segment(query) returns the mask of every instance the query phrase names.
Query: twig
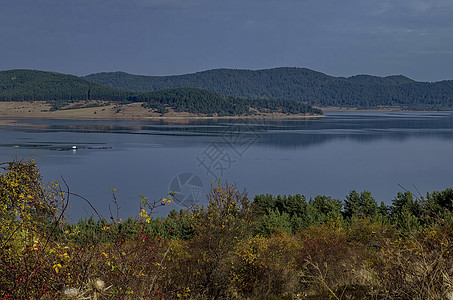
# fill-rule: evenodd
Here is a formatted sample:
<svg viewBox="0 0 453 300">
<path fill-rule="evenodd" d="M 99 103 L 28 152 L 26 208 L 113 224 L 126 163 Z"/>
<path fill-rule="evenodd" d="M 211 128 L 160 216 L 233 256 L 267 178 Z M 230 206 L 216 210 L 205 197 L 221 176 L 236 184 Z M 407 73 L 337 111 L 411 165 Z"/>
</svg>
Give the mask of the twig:
<svg viewBox="0 0 453 300">
<path fill-rule="evenodd" d="M 335 299 L 340 300 L 341 300 L 343 295 L 346 288 L 346 286 L 342 293 L 341 298 L 338 298 L 338 297 L 333 290 L 329 287 L 325 281 L 324 275 L 320 269 L 318 264 L 311 261 L 307 259 L 306 262 L 317 270 L 319 274 L 319 277 L 318 277 L 320 281 L 335 298 Z M 327 264 L 326 267 L 327 269 Z"/>
<path fill-rule="evenodd" d="M 165 259 L 174 241 L 175 240 L 172 240 L 166 251 L 163 256 L 158 266 L 158 269 L 152 280 L 152 282 L 149 290 L 148 293 L 149 295 L 152 291 L 154 286 L 155 281 L 157 278 L 159 272 L 162 267 L 163 262 Z"/>
<path fill-rule="evenodd" d="M 116 220 L 114 219 L 113 214 L 111 210 L 110 203 L 109 206 L 110 219 L 114 222 L 116 221 L 117 223 L 120 219 L 119 218 L 119 212 L 120 208 L 115 194 L 115 189 L 112 188 L 112 194 L 113 202 L 116 208 Z"/>
<path fill-rule="evenodd" d="M 83 200 L 88 204 L 98 217 L 100 219 L 106 220 L 105 219 L 99 212 L 98 214 L 98 212 L 88 199 L 78 194 L 74 193 L 68 191 L 68 195 L 71 195 L 79 198 Z"/>
<path fill-rule="evenodd" d="M 52 230 L 49 234 L 47 238 L 46 242 L 42 248 L 42 252 L 46 248 L 49 242 L 51 237 L 55 231 L 59 224 L 69 204 L 69 201 L 70 189 L 68 185 L 63 176 L 61 176 L 61 178 L 66 187 L 67 191 L 67 196 L 68 194 L 65 205 L 62 210 L 57 220 L 56 221 L 54 226 Z"/>
</svg>

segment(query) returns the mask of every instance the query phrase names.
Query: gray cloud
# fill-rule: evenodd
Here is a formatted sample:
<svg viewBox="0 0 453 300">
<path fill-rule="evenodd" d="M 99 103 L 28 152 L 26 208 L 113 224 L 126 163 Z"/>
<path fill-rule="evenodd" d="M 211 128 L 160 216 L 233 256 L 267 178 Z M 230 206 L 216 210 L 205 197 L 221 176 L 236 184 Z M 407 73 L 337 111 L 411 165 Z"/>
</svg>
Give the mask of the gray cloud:
<svg viewBox="0 0 453 300">
<path fill-rule="evenodd" d="M 349 76 L 361 73 L 376 75 L 404 74 L 419 80 L 453 79 L 453 61 L 446 59 L 453 49 L 453 1 L 435 0 L 346 0 L 342 1 L 324 0 L 100 0 L 64 1 L 60 0 L 3 0 L 0 12 L 0 39 L 7 42 L 1 44 L 0 69 L 24 67 L 51 70 L 82 75 L 94 72 L 122 70 L 133 73 L 157 75 L 186 73 L 219 67 L 258 69 L 279 66 L 291 66 L 308 67 L 333 75 Z"/>
</svg>

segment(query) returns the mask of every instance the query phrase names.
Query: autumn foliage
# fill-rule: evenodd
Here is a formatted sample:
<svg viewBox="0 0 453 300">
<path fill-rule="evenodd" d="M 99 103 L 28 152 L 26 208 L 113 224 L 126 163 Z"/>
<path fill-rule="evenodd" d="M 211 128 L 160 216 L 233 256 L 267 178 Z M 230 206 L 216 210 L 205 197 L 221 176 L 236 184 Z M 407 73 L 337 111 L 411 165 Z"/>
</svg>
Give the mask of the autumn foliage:
<svg viewBox="0 0 453 300">
<path fill-rule="evenodd" d="M 369 192 L 351 192 L 344 201 L 323 196 L 307 200 L 302 195 L 282 196 L 260 195 L 251 201 L 231 183 L 213 185 L 207 196 L 207 205 L 179 211 L 174 210 L 165 218 L 152 217 L 152 213 L 164 205 L 174 205 L 171 197 L 153 200 L 141 195 L 137 200 L 142 205 L 136 217 L 122 220 L 114 216 L 107 220 L 95 215 L 70 224 L 64 217 L 69 203 L 76 197 L 65 184 L 44 184 L 34 161 L 15 161 L 2 165 L 0 176 L 0 299 L 178 299 L 182 298 L 201 299 L 453 299 L 453 264 L 452 189 L 431 193 L 423 197 L 406 191 L 397 195 L 390 206 L 376 203 Z"/>
</svg>

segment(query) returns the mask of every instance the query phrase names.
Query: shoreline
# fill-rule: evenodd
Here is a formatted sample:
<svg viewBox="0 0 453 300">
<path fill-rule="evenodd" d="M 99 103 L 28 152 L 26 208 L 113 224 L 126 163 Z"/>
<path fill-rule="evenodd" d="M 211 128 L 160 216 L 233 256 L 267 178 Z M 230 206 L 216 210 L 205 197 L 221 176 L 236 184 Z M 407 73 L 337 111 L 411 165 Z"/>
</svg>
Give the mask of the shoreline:
<svg viewBox="0 0 453 300">
<path fill-rule="evenodd" d="M 387 107 L 375 108 L 367 109 L 359 108 L 331 107 L 318 107 L 314 106 L 312 107 L 320 109 L 324 112 L 443 112 L 447 113 L 449 112 L 453 112 L 453 110 L 415 110 L 405 109 L 401 107 Z"/>
<path fill-rule="evenodd" d="M 314 119 L 327 117 L 324 115 L 311 115 L 297 114 L 291 115 L 280 113 L 268 113 L 251 115 L 233 116 L 210 116 L 181 112 L 170 111 L 163 115 L 153 110 L 142 107 L 142 103 L 118 104 L 114 104 L 103 101 L 87 101 L 82 104 L 78 102 L 71 104 L 70 109 L 50 111 L 51 105 L 44 101 L 4 101 L 0 101 L 0 125 L 6 125 L 17 124 L 13 120 L 22 119 L 46 119 L 79 120 L 99 120 L 150 121 L 161 121 L 169 123 L 186 123 L 191 121 L 206 120 L 239 119 L 292 120 Z M 330 107 L 316 107 L 325 112 L 440 112 L 447 113 L 452 111 L 421 111 L 409 110 L 393 107 L 385 107 L 369 109 Z M 81 105 L 96 105 L 91 107 L 81 107 Z"/>
<path fill-rule="evenodd" d="M 11 101 L 0 102 L 0 119 L 4 124 L 7 120 L 22 119 L 55 119 L 78 120 L 129 120 L 144 121 L 148 120 L 155 121 L 180 121 L 203 120 L 230 119 L 302 119 L 321 118 L 325 115 L 311 115 L 297 114 L 291 115 L 280 113 L 269 113 L 241 116 L 207 116 L 184 112 L 180 112 L 170 111 L 163 115 L 150 109 L 142 107 L 142 103 L 118 104 L 113 104 L 102 101 L 90 101 L 85 103 L 85 105 L 90 105 L 94 104 L 99 105 L 94 107 L 78 107 L 79 103 L 72 104 L 75 105 L 69 109 L 50 111 L 51 105 L 44 101 L 19 101 L 15 102 Z"/>
</svg>

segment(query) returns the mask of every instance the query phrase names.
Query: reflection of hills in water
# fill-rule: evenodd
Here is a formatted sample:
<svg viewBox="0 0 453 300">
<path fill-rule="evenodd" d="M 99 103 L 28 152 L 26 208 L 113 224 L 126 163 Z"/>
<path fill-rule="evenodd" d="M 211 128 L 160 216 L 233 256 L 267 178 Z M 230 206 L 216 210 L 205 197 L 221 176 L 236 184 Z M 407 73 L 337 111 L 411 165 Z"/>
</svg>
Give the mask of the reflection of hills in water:
<svg viewBox="0 0 453 300">
<path fill-rule="evenodd" d="M 275 146 L 288 147 L 303 147 L 333 140 L 337 140 L 346 139 L 358 142 L 371 142 L 378 139 L 401 140 L 416 136 L 420 136 L 453 140 L 453 115 L 444 113 L 436 114 L 415 113 L 385 114 L 352 114 L 333 114 L 317 122 L 313 122 L 309 121 L 304 124 L 295 124 L 289 127 L 287 126 L 279 130 L 270 130 L 267 134 L 263 135 L 259 143 Z"/>
<path fill-rule="evenodd" d="M 199 137 L 190 140 L 184 139 L 167 139 L 162 143 L 171 143 L 171 146 L 178 146 L 185 147 L 189 143 L 197 144 L 206 142 L 205 138 L 210 138 L 216 142 L 221 142 L 225 134 L 241 136 L 249 135 L 258 136 L 258 144 L 284 148 L 305 147 L 326 142 L 335 139 L 347 139 L 359 142 L 369 142 L 379 139 L 401 140 L 415 136 L 429 137 L 453 140 L 453 114 L 447 113 L 415 113 L 351 112 L 339 113 L 327 113 L 325 118 L 315 119 L 293 120 L 261 120 L 257 119 L 245 120 L 194 120 L 184 125 L 174 125 L 168 124 L 163 121 L 84 121 L 62 120 L 26 120 L 27 126 L 20 126 L 8 127 L 8 130 L 16 130 L 26 132 L 62 132 L 130 134 L 164 136 Z"/>
</svg>

